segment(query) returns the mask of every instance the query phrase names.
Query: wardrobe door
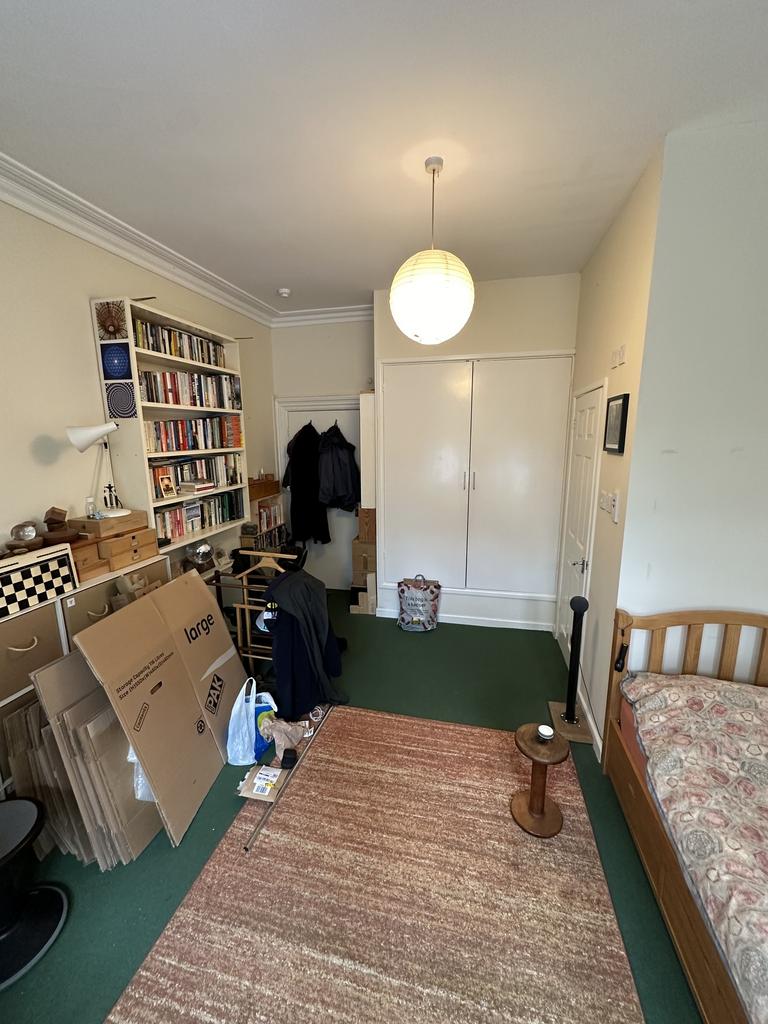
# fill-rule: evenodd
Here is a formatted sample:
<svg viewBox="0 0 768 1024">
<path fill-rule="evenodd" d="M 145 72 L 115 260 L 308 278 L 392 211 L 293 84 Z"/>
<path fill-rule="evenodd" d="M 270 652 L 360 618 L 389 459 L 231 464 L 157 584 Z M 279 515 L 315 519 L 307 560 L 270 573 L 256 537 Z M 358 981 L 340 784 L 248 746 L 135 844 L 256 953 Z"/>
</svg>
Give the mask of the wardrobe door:
<svg viewBox="0 0 768 1024">
<path fill-rule="evenodd" d="M 438 361 L 385 365 L 383 373 L 383 485 L 378 492 L 383 513 L 382 559 L 384 582 L 392 582 L 421 573 L 449 587 L 465 587 L 465 572 L 472 367 L 468 361 Z"/>
<path fill-rule="evenodd" d="M 556 594 L 556 576 L 571 368 L 570 357 L 541 358 L 476 361 L 474 371 L 467 574 L 467 588 L 525 594 Z"/>
</svg>

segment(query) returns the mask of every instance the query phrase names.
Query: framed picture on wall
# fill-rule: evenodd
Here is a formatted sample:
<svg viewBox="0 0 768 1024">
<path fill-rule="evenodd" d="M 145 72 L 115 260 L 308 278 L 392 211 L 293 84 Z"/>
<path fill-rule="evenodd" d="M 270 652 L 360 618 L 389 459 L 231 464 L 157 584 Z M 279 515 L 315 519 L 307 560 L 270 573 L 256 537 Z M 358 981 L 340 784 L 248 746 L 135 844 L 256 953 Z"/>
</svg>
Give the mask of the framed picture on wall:
<svg viewBox="0 0 768 1024">
<path fill-rule="evenodd" d="M 624 454 L 629 402 L 629 393 L 608 398 L 603 450 L 611 453 Z"/>
</svg>

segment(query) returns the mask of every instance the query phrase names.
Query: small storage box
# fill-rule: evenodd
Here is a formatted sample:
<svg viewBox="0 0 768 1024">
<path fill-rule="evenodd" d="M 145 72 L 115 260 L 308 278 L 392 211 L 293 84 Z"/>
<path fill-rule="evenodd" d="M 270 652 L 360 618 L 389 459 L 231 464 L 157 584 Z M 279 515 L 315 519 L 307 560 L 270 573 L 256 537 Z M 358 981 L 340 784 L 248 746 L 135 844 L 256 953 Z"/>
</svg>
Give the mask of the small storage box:
<svg viewBox="0 0 768 1024">
<path fill-rule="evenodd" d="M 109 559 L 152 545 L 156 545 L 156 529 L 148 528 L 135 532 L 122 534 L 98 542 L 98 556 L 103 559 Z"/>
<path fill-rule="evenodd" d="M 130 512 L 126 515 L 118 517 L 110 517 L 102 519 L 90 519 L 86 517 L 70 518 L 68 522 L 71 528 L 86 532 L 95 538 L 102 539 L 141 530 L 147 528 L 147 513 L 140 510 Z"/>
<path fill-rule="evenodd" d="M 372 508 L 360 508 L 358 514 L 358 519 L 359 523 L 358 530 L 358 540 L 363 543 L 372 544 L 376 544 L 376 510 Z"/>
<path fill-rule="evenodd" d="M 131 565 L 151 559 L 158 554 L 157 542 L 154 542 L 139 548 L 131 548 L 126 551 L 111 557 L 107 560 L 109 568 L 108 571 L 113 572 Z"/>
</svg>

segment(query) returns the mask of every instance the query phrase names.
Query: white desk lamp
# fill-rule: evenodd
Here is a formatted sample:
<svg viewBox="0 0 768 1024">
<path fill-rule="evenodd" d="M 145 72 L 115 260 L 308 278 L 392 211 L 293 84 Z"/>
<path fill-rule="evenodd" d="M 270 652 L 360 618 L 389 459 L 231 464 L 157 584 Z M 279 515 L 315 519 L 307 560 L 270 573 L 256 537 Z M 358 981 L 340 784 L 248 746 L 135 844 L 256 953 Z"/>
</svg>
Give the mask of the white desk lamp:
<svg viewBox="0 0 768 1024">
<path fill-rule="evenodd" d="M 130 510 L 122 508 L 115 488 L 112 482 L 113 477 L 110 452 L 107 440 L 108 435 L 118 430 L 118 424 L 112 421 L 98 425 L 86 426 L 71 426 L 66 428 L 67 439 L 79 452 L 83 453 L 96 443 L 101 442 L 108 455 L 110 467 L 110 482 L 105 489 L 105 507 L 98 510 L 97 517 L 114 518 L 130 515 Z M 113 506 L 107 505 L 107 500 L 117 503 Z"/>
</svg>

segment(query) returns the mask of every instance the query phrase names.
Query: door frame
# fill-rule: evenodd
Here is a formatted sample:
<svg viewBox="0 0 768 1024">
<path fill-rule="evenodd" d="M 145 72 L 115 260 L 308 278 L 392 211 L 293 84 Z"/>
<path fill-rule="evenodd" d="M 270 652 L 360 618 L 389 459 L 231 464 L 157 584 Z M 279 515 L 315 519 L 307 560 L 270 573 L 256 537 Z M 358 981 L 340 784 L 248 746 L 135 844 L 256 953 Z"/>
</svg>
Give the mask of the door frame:
<svg viewBox="0 0 768 1024">
<path fill-rule="evenodd" d="M 281 439 L 291 440 L 287 435 L 289 412 L 306 412 L 310 414 L 314 412 L 359 411 L 360 405 L 359 394 L 346 395 L 292 396 L 275 396 L 273 406 L 273 418 L 275 453 L 278 480 L 282 482 L 287 464 L 287 453 Z"/>
<path fill-rule="evenodd" d="M 384 469 L 384 370 L 389 365 L 440 362 L 469 362 L 495 360 L 570 358 L 572 382 L 575 362 L 575 348 L 559 349 L 485 352 L 417 354 L 413 356 L 399 356 L 377 359 L 375 365 L 375 396 L 377 500 L 377 534 L 380 539 L 377 545 L 377 617 L 396 617 L 396 613 L 385 609 L 386 592 L 397 588 L 392 582 L 385 581 L 383 573 L 384 550 L 383 539 L 386 535 L 385 513 L 383 497 L 386 484 Z M 485 596 L 491 597 L 502 609 L 505 601 L 551 602 L 554 596 L 555 606 L 553 624 L 517 620 L 504 617 L 494 618 L 485 610 L 479 615 L 441 613 L 441 620 L 474 625 L 527 628 L 550 632 L 552 628 L 556 628 L 557 598 L 560 582 L 560 545 L 558 545 L 558 567 L 555 582 L 555 594 L 532 594 L 443 589 L 443 595 L 453 594 L 481 599 Z M 564 473 L 560 507 L 560 536 L 562 536 L 566 495 L 566 483 L 567 463 L 570 439 L 570 418 L 564 444 L 563 457 Z"/>
<path fill-rule="evenodd" d="M 608 388 L 608 378 L 603 379 L 572 391 L 571 399 L 565 464 L 566 472 L 558 558 L 557 587 L 553 636 L 560 647 L 559 638 L 561 623 L 559 619 L 564 577 L 563 568 L 564 561 L 568 506 L 570 494 L 573 450 L 575 438 L 575 412 L 577 400 L 590 392 L 600 390 L 601 394 L 598 407 L 598 438 L 601 426 L 604 422 Z M 589 597 L 593 564 L 593 553 L 596 529 L 600 479 L 603 452 L 602 446 L 598 445 L 595 476 L 592 499 L 592 512 L 589 525 L 589 539 L 587 545 L 587 568 L 585 586 L 585 597 Z"/>
</svg>

